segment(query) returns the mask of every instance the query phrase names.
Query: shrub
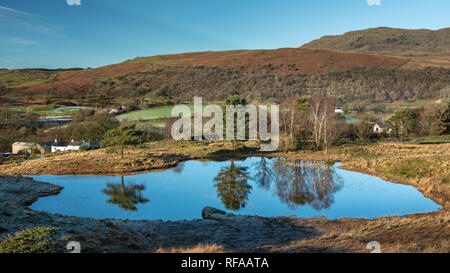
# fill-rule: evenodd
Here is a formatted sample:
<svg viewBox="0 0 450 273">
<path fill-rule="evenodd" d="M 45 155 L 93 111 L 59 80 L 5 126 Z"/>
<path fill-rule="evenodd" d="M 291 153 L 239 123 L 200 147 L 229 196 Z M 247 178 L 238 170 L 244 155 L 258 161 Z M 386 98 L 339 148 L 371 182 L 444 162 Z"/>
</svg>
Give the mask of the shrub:
<svg viewBox="0 0 450 273">
<path fill-rule="evenodd" d="M 146 142 L 146 137 L 145 132 L 136 129 L 136 124 L 128 124 L 130 125 L 125 125 L 111 130 L 105 133 L 102 144 L 107 147 L 114 146 L 121 146 L 121 157 L 124 158 L 124 150 L 126 146 L 131 145 L 136 145 Z"/>
<path fill-rule="evenodd" d="M 336 162 L 336 161 L 332 159 L 328 159 L 328 161 L 327 159 L 325 163 L 329 166 L 333 166 Z"/>
<path fill-rule="evenodd" d="M 1 242 L 0 243 L 0 253 L 51 253 L 55 251 L 51 247 L 56 232 L 56 228 L 44 227 L 37 227 L 30 229 L 26 229 L 15 234 L 15 236 L 10 236 Z"/>
</svg>

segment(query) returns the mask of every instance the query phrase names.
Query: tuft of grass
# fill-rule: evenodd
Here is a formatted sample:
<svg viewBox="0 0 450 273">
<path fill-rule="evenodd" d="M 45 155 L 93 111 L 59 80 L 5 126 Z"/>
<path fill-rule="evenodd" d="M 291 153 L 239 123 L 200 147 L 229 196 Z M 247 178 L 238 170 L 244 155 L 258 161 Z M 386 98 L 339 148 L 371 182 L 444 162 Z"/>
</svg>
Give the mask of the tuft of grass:
<svg viewBox="0 0 450 273">
<path fill-rule="evenodd" d="M 225 251 L 223 247 L 215 244 L 197 244 L 199 245 L 193 247 L 187 248 L 172 248 L 168 249 L 160 248 L 155 252 L 158 253 L 225 253 Z"/>
</svg>

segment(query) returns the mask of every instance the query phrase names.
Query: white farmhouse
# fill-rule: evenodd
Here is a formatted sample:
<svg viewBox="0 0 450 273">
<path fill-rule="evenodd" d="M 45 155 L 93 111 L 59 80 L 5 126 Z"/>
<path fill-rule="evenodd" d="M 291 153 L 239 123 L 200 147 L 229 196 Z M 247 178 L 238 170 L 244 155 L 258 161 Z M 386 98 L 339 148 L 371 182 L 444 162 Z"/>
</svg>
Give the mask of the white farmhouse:
<svg viewBox="0 0 450 273">
<path fill-rule="evenodd" d="M 56 138 L 54 143 L 53 143 L 51 147 L 51 151 L 52 153 L 56 152 L 75 151 L 79 150 L 82 146 L 85 146 L 87 148 L 89 148 L 89 143 L 84 141 L 74 141 L 72 138 L 71 142 L 62 142 L 57 139 Z"/>
</svg>

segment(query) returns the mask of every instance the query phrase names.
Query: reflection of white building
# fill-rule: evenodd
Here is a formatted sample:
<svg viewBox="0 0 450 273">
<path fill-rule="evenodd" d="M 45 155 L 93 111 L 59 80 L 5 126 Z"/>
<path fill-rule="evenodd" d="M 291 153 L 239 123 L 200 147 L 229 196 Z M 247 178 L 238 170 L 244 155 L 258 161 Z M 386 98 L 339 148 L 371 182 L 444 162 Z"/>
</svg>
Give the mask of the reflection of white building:
<svg viewBox="0 0 450 273">
<path fill-rule="evenodd" d="M 75 151 L 79 150 L 82 146 L 85 146 L 87 148 L 89 148 L 89 143 L 84 141 L 77 141 L 71 140 L 71 142 L 62 142 L 57 140 L 59 139 L 55 139 L 55 141 L 52 145 L 51 148 L 51 152 L 60 152 L 71 151 Z"/>
</svg>

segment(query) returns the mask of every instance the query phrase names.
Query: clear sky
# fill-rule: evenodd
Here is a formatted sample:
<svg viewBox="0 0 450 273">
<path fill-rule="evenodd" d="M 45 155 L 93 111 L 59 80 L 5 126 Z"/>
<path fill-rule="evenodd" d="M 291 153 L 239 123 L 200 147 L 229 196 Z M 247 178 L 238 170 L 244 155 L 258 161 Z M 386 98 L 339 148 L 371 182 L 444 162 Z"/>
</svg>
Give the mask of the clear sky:
<svg viewBox="0 0 450 273">
<path fill-rule="evenodd" d="M 450 0 L 231 0 L 31 0 L 0 0 L 0 67 L 13 68 L 37 67 L 50 68 L 73 67 L 96 67 L 119 62 L 139 56 L 211 50 L 254 49 L 269 49 L 285 47 L 296 47 L 325 35 L 342 34 L 348 31 L 381 26 L 404 28 L 419 28 L 438 29 L 450 26 Z"/>
</svg>

